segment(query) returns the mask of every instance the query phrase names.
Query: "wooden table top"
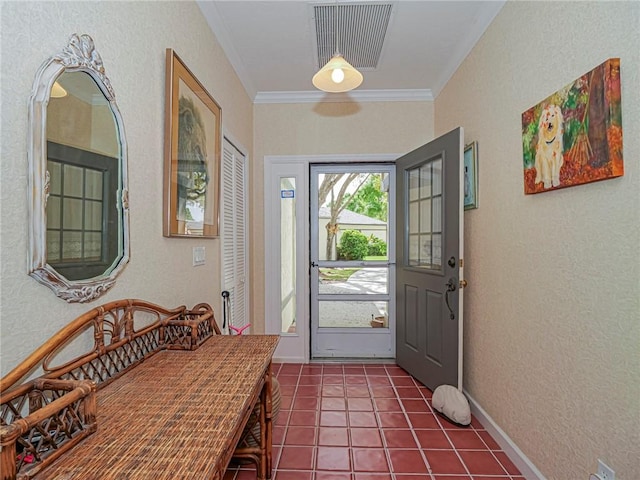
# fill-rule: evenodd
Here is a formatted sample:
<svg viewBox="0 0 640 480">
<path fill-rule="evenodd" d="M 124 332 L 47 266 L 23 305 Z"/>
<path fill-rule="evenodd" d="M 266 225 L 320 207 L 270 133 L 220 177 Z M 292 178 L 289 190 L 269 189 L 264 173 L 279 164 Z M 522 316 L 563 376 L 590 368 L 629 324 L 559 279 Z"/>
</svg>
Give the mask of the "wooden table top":
<svg viewBox="0 0 640 480">
<path fill-rule="evenodd" d="M 97 431 L 71 450 L 35 478 L 58 480 L 82 479 L 119 480 L 150 479 L 208 479 L 223 475 L 244 424 L 260 393 L 265 372 L 269 365 L 279 339 L 276 335 L 248 335 L 244 336 L 213 336 L 195 351 L 163 350 L 97 392 Z"/>
</svg>

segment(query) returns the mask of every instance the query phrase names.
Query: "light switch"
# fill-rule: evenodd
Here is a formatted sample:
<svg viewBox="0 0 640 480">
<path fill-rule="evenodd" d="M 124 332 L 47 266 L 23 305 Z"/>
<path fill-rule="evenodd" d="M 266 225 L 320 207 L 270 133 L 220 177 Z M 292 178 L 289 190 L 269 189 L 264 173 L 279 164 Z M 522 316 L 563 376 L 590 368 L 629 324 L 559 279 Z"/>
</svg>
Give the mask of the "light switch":
<svg viewBox="0 0 640 480">
<path fill-rule="evenodd" d="M 205 247 L 203 246 L 199 246 L 197 247 L 193 247 L 193 266 L 197 266 L 204 265 L 205 263 Z"/>
</svg>

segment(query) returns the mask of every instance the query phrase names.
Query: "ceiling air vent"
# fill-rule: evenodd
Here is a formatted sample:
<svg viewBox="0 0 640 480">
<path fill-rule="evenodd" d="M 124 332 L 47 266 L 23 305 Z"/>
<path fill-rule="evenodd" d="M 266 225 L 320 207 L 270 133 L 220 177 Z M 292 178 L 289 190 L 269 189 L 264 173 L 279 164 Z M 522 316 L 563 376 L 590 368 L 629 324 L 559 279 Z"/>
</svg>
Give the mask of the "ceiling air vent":
<svg viewBox="0 0 640 480">
<path fill-rule="evenodd" d="M 339 50 L 348 62 L 358 69 L 375 69 L 378 64 L 392 11 L 392 4 L 375 3 L 371 4 L 359 3 L 355 4 L 338 4 L 338 21 L 339 34 L 338 43 Z M 313 6 L 316 34 L 318 68 L 322 68 L 331 58 L 336 50 L 336 4 L 318 5 Z"/>
</svg>

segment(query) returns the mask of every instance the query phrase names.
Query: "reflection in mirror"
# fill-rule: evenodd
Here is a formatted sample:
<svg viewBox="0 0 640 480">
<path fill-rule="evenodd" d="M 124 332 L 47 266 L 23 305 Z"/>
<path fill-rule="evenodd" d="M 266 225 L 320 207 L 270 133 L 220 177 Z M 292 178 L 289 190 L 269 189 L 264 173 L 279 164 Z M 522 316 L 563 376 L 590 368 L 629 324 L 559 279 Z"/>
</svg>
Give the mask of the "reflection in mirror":
<svg viewBox="0 0 640 480">
<path fill-rule="evenodd" d="M 128 217 L 126 163 L 126 146 L 122 122 L 111 85 L 105 74 L 101 59 L 88 35 L 73 35 L 62 53 L 45 62 L 36 76 L 30 107 L 33 136 L 29 156 L 32 192 L 30 274 L 55 291 L 57 295 L 68 301 L 86 302 L 99 297 L 115 283 L 115 278 L 128 261 Z"/>
<path fill-rule="evenodd" d="M 113 114 L 106 98 L 90 75 L 84 72 L 65 72 L 55 81 L 47 109 L 47 170 L 50 176 L 50 184 L 46 210 L 47 226 L 47 260 L 49 265 L 68 280 L 80 280 L 96 277 L 108 272 L 119 255 L 119 241 L 117 216 L 118 166 L 119 148 L 117 130 Z M 61 96 L 55 97 L 56 85 L 66 93 Z"/>
<path fill-rule="evenodd" d="M 46 208 L 47 222 L 47 259 L 50 266 L 69 280 L 81 280 L 99 276 L 109 271 L 119 254 L 119 241 L 116 204 L 117 184 L 117 159 L 92 152 L 51 142 L 48 142 L 48 159 L 47 168 L 50 175 L 50 190 Z"/>
</svg>

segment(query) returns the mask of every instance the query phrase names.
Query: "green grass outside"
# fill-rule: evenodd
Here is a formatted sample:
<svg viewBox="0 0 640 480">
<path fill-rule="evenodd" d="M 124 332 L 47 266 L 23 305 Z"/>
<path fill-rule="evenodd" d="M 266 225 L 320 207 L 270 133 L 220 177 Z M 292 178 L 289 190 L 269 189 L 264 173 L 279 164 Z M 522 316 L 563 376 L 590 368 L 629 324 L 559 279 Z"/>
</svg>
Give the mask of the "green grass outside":
<svg viewBox="0 0 640 480">
<path fill-rule="evenodd" d="M 347 281 L 353 273 L 361 269 L 359 268 L 331 268 L 323 267 L 319 269 L 320 280 L 326 282 L 342 282 Z M 389 259 L 385 256 L 368 256 L 363 259 L 365 261 L 382 261 Z"/>
<path fill-rule="evenodd" d="M 335 269 L 331 268 L 320 268 L 320 279 L 323 281 L 334 281 L 339 282 L 346 281 L 354 273 L 360 269 L 358 268 L 339 268 Z"/>
</svg>

